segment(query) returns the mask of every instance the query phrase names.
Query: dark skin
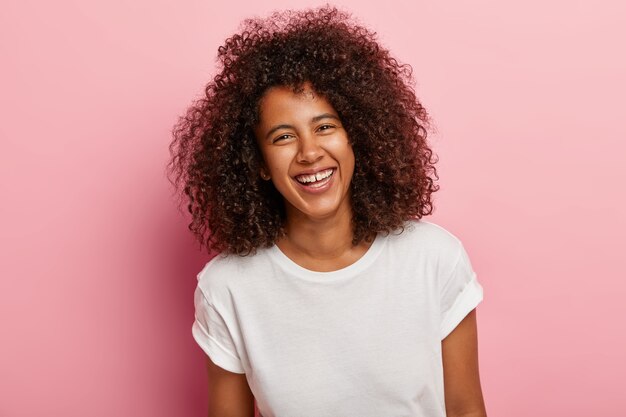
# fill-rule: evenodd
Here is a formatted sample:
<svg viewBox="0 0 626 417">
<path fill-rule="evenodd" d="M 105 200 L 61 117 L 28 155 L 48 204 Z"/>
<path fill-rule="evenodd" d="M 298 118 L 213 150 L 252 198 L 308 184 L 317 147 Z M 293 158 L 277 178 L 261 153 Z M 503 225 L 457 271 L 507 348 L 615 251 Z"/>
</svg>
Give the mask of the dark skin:
<svg viewBox="0 0 626 417">
<path fill-rule="evenodd" d="M 486 417 L 486 411 L 482 393 L 479 375 L 477 326 L 476 311 L 474 308 L 442 342 L 442 353 L 444 377 L 445 406 L 448 417 Z"/>
<path fill-rule="evenodd" d="M 247 382 L 245 374 L 240 374 L 227 371 L 216 365 L 207 357 L 207 362 L 209 389 L 209 406 L 208 417 L 254 417 L 254 397 Z"/>
<path fill-rule="evenodd" d="M 447 417 L 487 417 L 481 389 L 478 368 L 478 352 L 476 311 L 472 310 L 442 342 L 442 349 L 444 377 L 445 402 Z M 209 417 L 254 417 L 254 397 L 247 382 L 245 374 L 238 374 L 227 371 L 214 364 L 207 357 L 207 366 L 209 377 Z"/>
</svg>

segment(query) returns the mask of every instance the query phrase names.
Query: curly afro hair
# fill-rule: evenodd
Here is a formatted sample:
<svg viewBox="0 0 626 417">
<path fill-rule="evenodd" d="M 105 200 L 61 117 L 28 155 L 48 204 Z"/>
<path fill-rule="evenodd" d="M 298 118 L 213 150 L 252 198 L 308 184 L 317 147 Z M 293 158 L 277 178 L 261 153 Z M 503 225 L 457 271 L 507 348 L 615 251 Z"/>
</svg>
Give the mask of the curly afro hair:
<svg viewBox="0 0 626 417">
<path fill-rule="evenodd" d="M 307 81 L 316 93 L 327 99 L 337 112 L 346 130 L 355 155 L 355 168 L 350 189 L 353 212 L 353 245 L 370 240 L 379 232 L 387 233 L 402 228 L 405 221 L 432 214 L 431 194 L 440 188 L 434 183 L 438 178 L 434 165 L 437 161 L 426 140 L 429 117 L 414 93 L 411 66 L 400 63 L 378 44 L 375 33 L 354 22 L 348 14 L 328 5 L 317 9 L 277 12 L 265 19 L 248 19 L 243 22 L 241 32 L 232 36 L 218 49 L 219 73 L 207 84 L 203 98 L 196 101 L 174 127 L 169 168 L 174 182 L 181 190 L 192 218 L 188 228 L 208 250 L 243 255 L 254 253 L 257 248 L 272 246 L 284 232 L 285 209 L 282 197 L 269 181 L 263 181 L 259 175 L 262 159 L 253 130 L 259 119 L 259 102 L 269 87 L 288 86 L 299 92 Z"/>
</svg>

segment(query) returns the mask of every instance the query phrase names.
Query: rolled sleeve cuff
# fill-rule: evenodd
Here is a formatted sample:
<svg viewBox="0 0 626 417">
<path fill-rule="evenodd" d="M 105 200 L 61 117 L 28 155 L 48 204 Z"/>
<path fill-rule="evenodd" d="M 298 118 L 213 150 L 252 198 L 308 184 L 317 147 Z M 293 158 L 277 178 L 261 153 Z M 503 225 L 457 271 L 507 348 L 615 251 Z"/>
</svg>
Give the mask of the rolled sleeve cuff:
<svg viewBox="0 0 626 417">
<path fill-rule="evenodd" d="M 450 309 L 445 314 L 442 321 L 440 330 L 441 340 L 448 336 L 452 331 L 483 299 L 483 289 L 477 280 L 475 273 L 473 278 L 468 282 L 463 290 L 459 295 Z"/>
<path fill-rule="evenodd" d="M 213 363 L 226 370 L 235 373 L 243 374 L 245 371 L 238 358 L 220 345 L 221 344 L 205 331 L 197 320 L 193 322 L 192 333 L 195 340 L 201 348 L 209 357 Z"/>
</svg>

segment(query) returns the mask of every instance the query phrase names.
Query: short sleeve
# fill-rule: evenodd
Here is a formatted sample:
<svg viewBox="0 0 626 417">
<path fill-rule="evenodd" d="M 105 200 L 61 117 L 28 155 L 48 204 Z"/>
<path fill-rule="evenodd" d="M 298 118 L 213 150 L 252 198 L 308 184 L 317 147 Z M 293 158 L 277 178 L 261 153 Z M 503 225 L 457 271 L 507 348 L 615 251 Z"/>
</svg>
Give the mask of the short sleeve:
<svg viewBox="0 0 626 417">
<path fill-rule="evenodd" d="M 210 304 L 199 286 L 195 290 L 194 296 L 195 314 L 195 320 L 192 327 L 192 333 L 195 340 L 202 349 L 210 358 L 212 362 L 224 369 L 236 373 L 245 373 L 244 369 L 238 356 L 236 351 L 235 344 L 224 319 L 214 306 Z"/>
<path fill-rule="evenodd" d="M 477 276 L 473 269 L 468 255 L 462 244 L 459 241 L 459 249 L 456 258 L 455 265 L 450 275 L 442 284 L 440 291 L 441 321 L 440 331 L 441 341 L 452 332 L 452 330 L 483 300 L 483 289 L 477 280 Z"/>
</svg>

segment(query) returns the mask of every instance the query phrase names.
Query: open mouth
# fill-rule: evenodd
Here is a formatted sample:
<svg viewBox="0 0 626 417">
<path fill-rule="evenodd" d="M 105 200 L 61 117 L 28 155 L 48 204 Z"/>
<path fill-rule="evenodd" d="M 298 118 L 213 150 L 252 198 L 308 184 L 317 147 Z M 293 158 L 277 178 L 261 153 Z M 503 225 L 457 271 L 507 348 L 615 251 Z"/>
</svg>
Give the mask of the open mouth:
<svg viewBox="0 0 626 417">
<path fill-rule="evenodd" d="M 326 170 L 320 171 L 314 174 L 309 174 L 297 175 L 295 178 L 296 181 L 305 186 L 309 187 L 318 188 L 324 185 L 329 182 L 335 171 L 334 167 Z"/>
</svg>

